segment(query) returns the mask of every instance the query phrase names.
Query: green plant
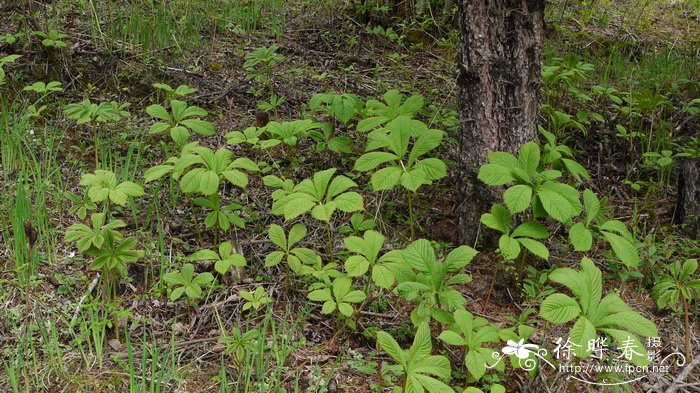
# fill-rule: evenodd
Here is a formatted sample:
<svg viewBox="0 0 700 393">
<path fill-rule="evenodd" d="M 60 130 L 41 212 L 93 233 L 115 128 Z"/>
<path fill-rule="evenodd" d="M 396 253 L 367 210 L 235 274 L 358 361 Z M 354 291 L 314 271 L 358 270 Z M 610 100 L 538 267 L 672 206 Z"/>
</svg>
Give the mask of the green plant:
<svg viewBox="0 0 700 393">
<path fill-rule="evenodd" d="M 379 253 L 384 245 L 385 237 L 377 231 L 369 230 L 365 232 L 363 237 L 351 236 L 344 239 L 345 247 L 354 254 L 349 257 L 344 264 L 345 270 L 350 277 L 359 277 L 365 275 L 371 268 L 371 280 L 380 288 L 388 289 L 392 287 L 396 280 L 396 276 L 402 277 L 407 274 L 407 269 L 401 258 L 401 251 L 397 250 L 392 250 L 379 257 Z"/>
<path fill-rule="evenodd" d="M 245 311 L 253 308 L 256 312 L 262 307 L 273 302 L 274 300 L 267 292 L 262 286 L 259 286 L 252 292 L 241 290 L 239 294 L 245 301 L 241 310 Z"/>
<path fill-rule="evenodd" d="M 129 181 L 119 182 L 116 176 L 113 172 L 105 170 L 97 170 L 93 173 L 84 174 L 80 181 L 80 185 L 88 187 L 86 194 L 92 202 L 104 202 L 108 201 L 117 205 L 124 206 L 127 202 L 129 197 L 143 196 L 144 192 L 143 187 L 133 182 Z"/>
<path fill-rule="evenodd" d="M 331 168 L 317 172 L 313 175 L 313 179 L 305 179 L 295 186 L 289 194 L 275 201 L 272 208 L 273 214 L 283 214 L 287 221 L 291 220 L 310 211 L 313 218 L 328 223 L 331 217 L 336 210 L 344 212 L 352 212 L 364 209 L 364 204 L 362 196 L 356 192 L 347 190 L 353 187 L 357 187 L 357 183 L 342 175 L 337 176 L 331 180 L 337 169 Z"/>
<path fill-rule="evenodd" d="M 449 360 L 445 357 L 440 355 L 432 355 L 432 338 L 427 322 L 419 325 L 412 345 L 409 350 L 404 350 L 391 335 L 383 331 L 377 332 L 377 344 L 382 349 L 398 363 L 397 365 L 384 366 L 382 371 L 387 371 L 404 377 L 403 393 L 419 393 L 425 391 L 447 393 L 455 391 L 439 379 L 448 380 L 451 375 L 451 368 Z"/>
<path fill-rule="evenodd" d="M 203 249 L 196 252 L 190 256 L 190 259 L 194 261 L 201 260 L 211 260 L 216 261 L 214 267 L 219 274 L 223 275 L 229 272 L 232 267 L 246 267 L 246 261 L 243 255 L 237 252 L 234 248 L 231 242 L 226 241 L 220 244 L 218 249 L 218 253 L 215 251 L 207 249 Z"/>
<path fill-rule="evenodd" d="M 247 54 L 243 66 L 248 73 L 247 79 L 252 79 L 259 83 L 267 85 L 270 96 L 274 93 L 274 81 L 273 76 L 276 66 L 285 59 L 284 55 L 276 52 L 280 47 L 274 44 L 272 46 L 259 48 Z M 256 96 L 260 95 L 260 91 L 254 90 Z"/>
<path fill-rule="evenodd" d="M 144 175 L 145 183 L 158 179 L 168 173 L 172 172 L 172 176 L 180 181 L 180 190 L 186 193 L 198 192 L 206 196 L 214 194 L 218 191 L 221 180 L 225 179 L 234 185 L 244 189 L 248 184 L 248 175 L 240 170 L 259 171 L 258 165 L 247 157 L 233 158 L 233 154 L 229 149 L 221 148 L 214 153 L 210 148 L 196 145 L 196 143 L 183 146 L 181 157 L 170 158 L 167 164 L 159 165 L 148 169 Z M 198 165 L 198 167 L 190 169 L 192 165 Z"/>
<path fill-rule="evenodd" d="M 317 142 L 317 151 L 323 151 L 328 150 L 333 152 L 352 153 L 351 141 L 348 138 L 334 135 L 334 129 L 332 123 L 321 123 L 319 130 L 309 130 L 308 135 Z"/>
<path fill-rule="evenodd" d="M 648 354 L 637 335 L 645 337 L 658 337 L 658 331 L 654 323 L 631 309 L 615 292 L 602 296 L 602 274 L 591 259 L 584 257 L 581 262 L 581 270 L 577 271 L 570 268 L 559 268 L 550 273 L 549 279 L 566 287 L 573 293 L 573 298 L 561 293 L 552 294 L 543 301 L 540 307 L 540 316 L 546 320 L 555 324 L 565 324 L 575 319 L 576 321 L 569 332 L 569 339 L 573 345 L 572 351 L 577 357 L 584 358 L 590 355 L 592 349 L 588 343 L 597 339 L 597 334 L 602 333 L 611 337 L 621 346 L 626 346 L 633 349 L 624 356 L 634 364 L 639 366 L 649 364 Z"/>
<path fill-rule="evenodd" d="M 210 285 L 214 280 L 212 273 L 206 272 L 194 274 L 194 265 L 187 263 L 181 269 L 169 272 L 163 275 L 163 279 L 170 287 L 174 287 L 171 292 L 169 297 L 171 301 L 177 300 L 184 294 L 191 300 L 195 300 L 200 299 L 203 295 L 202 288 Z"/>
<path fill-rule="evenodd" d="M 336 121 L 339 121 L 343 126 L 347 126 L 351 119 L 362 112 L 365 104 L 360 98 L 353 94 L 339 94 L 319 93 L 312 96 L 309 102 L 309 110 L 314 114 L 326 115 L 332 119 L 331 126 L 331 130 L 336 129 Z"/>
<path fill-rule="evenodd" d="M 542 155 L 541 159 L 543 164 L 548 164 L 552 165 L 553 169 L 560 170 L 566 169 L 566 171 L 578 180 L 582 179 L 590 179 L 590 176 L 585 168 L 580 164 L 574 160 L 574 155 L 570 148 L 565 145 L 558 143 L 555 135 L 538 125 L 539 132 L 545 137 L 546 142 L 542 147 Z"/>
<path fill-rule="evenodd" d="M 475 318 L 471 313 L 463 309 L 457 309 L 454 313 L 454 322 L 449 330 L 443 331 L 438 338 L 449 345 L 466 347 L 466 349 L 464 361 L 469 372 L 477 382 L 486 373 L 487 367 L 491 368 L 495 367 L 503 372 L 503 363 L 496 364 L 498 356 L 493 356 L 499 352 L 492 348 L 485 347 L 484 344 L 495 343 L 499 343 L 498 329 L 484 318 L 480 317 Z"/>
<path fill-rule="evenodd" d="M 14 62 L 18 59 L 22 57 L 21 55 L 7 55 L 9 56 L 0 57 L 0 86 L 4 85 L 5 83 L 6 71 L 5 73 L 4 66 L 7 64 L 13 63 Z M 3 105 L 3 110 L 4 108 L 4 94 L 3 97 L 3 101 L 1 102 Z"/>
<path fill-rule="evenodd" d="M 340 228 L 339 231 L 340 234 L 347 234 L 358 235 L 362 232 L 374 229 L 376 226 L 376 221 L 372 218 L 366 218 L 365 214 L 359 213 L 354 213 L 351 217 L 348 223 Z"/>
<path fill-rule="evenodd" d="M 587 251 L 591 249 L 593 244 L 593 235 L 594 231 L 603 236 L 610 245 L 617 258 L 627 266 L 635 269 L 639 264 L 640 260 L 636 245 L 637 242 L 635 238 L 627 229 L 625 224 L 617 220 L 606 219 L 601 202 L 591 190 L 587 189 L 583 193 L 583 199 L 585 210 L 585 218 L 583 222 L 579 222 L 570 226 L 569 231 L 569 239 L 575 250 L 580 251 Z"/>
<path fill-rule="evenodd" d="M 535 142 L 530 142 L 521 147 L 518 158 L 507 152 L 493 152 L 488 154 L 488 163 L 482 166 L 479 171 L 478 178 L 485 183 L 492 186 L 500 186 L 515 182 L 515 185 L 508 187 L 503 194 L 503 199 L 510 212 L 514 214 L 522 212 L 532 206 L 532 211 L 535 218 L 549 216 L 560 222 L 565 223 L 581 213 L 582 207 L 577 190 L 569 185 L 554 180 L 562 176 L 560 171 L 552 169 L 546 169 L 541 166 L 540 148 Z"/>
<path fill-rule="evenodd" d="M 398 90 L 391 90 L 383 95 L 384 103 L 377 100 L 368 100 L 365 105 L 365 118 L 358 123 L 357 128 L 358 132 L 367 132 L 377 128 L 400 116 L 404 116 L 412 118 L 421 110 L 424 104 L 424 98 L 420 95 L 412 95 L 404 100 L 404 95 Z"/>
<path fill-rule="evenodd" d="M 544 226 L 536 222 L 526 222 L 519 225 L 511 232 L 511 215 L 505 207 L 499 204 L 493 204 L 490 213 L 486 213 L 481 216 L 481 222 L 488 227 L 502 233 L 499 242 L 499 250 L 505 261 L 515 260 L 519 256 L 521 251 L 520 246 L 523 246 L 534 255 L 546 260 L 549 258 L 549 251 L 545 245 L 540 241 L 534 239 L 548 239 L 549 233 Z"/>
<path fill-rule="evenodd" d="M 286 102 L 286 97 L 282 96 L 278 96 L 273 93 L 270 97 L 268 101 L 261 101 L 257 104 L 257 108 L 263 111 L 268 112 L 273 112 L 276 120 L 278 117 L 278 109 Z"/>
<path fill-rule="evenodd" d="M 314 251 L 308 248 L 298 247 L 294 247 L 307 235 L 307 227 L 299 222 L 290 229 L 288 238 L 285 234 L 283 228 L 275 224 L 271 224 L 268 233 L 268 238 L 277 246 L 281 249 L 272 252 L 265 257 L 265 267 L 277 266 L 283 259 L 294 273 L 302 275 L 310 274 L 312 270 L 310 266 L 315 265 L 319 257 Z M 287 282 L 289 281 L 287 274 Z"/>
<path fill-rule="evenodd" d="M 69 104 L 64 107 L 64 112 L 68 118 L 75 121 L 79 125 L 87 124 L 89 123 L 93 132 L 95 166 L 95 170 L 99 169 L 99 132 L 96 125 L 97 123 L 116 122 L 130 114 L 125 110 L 129 107 L 130 103 L 120 104 L 114 101 L 104 102 L 98 104 L 92 103 L 88 98 L 78 103 Z"/>
<path fill-rule="evenodd" d="M 44 47 L 66 48 L 68 44 L 63 39 L 68 38 L 67 34 L 60 33 L 55 30 L 49 30 L 48 32 L 34 31 L 34 34 L 43 39 L 41 42 Z"/>
<path fill-rule="evenodd" d="M 218 343 L 226 345 L 225 353 L 231 356 L 237 363 L 241 363 L 246 359 L 247 355 L 250 351 L 255 351 L 257 347 L 257 341 L 260 339 L 261 333 L 257 328 L 247 330 L 244 334 L 238 326 L 234 326 L 231 331 L 231 334 L 227 336 L 225 335 L 219 338 Z"/>
<path fill-rule="evenodd" d="M 365 172 L 373 170 L 384 163 L 385 167 L 373 173 L 371 177 L 371 183 L 374 190 L 379 191 L 393 188 L 400 184 L 408 193 L 408 203 L 411 237 L 414 238 L 414 227 L 413 200 L 415 192 L 423 185 L 427 185 L 446 176 L 446 165 L 442 160 L 432 157 L 422 157 L 441 145 L 444 132 L 439 130 L 429 129 L 421 122 L 412 120 L 406 116 L 399 116 L 388 123 L 385 129 L 375 130 L 368 136 L 367 152 L 357 159 L 354 166 L 355 170 Z M 378 149 L 385 149 L 389 151 L 372 151 Z M 410 147 L 412 141 L 414 146 Z"/>
<path fill-rule="evenodd" d="M 334 279 L 330 288 L 325 288 L 316 290 L 309 292 L 307 296 L 310 300 L 323 303 L 321 312 L 324 314 L 330 314 L 337 310 L 343 316 L 347 318 L 351 317 L 355 310 L 351 304 L 363 302 L 366 298 L 366 294 L 362 291 L 352 289 L 352 278 L 345 276 L 339 276 Z"/>
<path fill-rule="evenodd" d="M 259 146 L 263 148 L 268 148 L 276 146 L 280 144 L 284 144 L 295 148 L 300 138 L 307 138 L 309 131 L 320 126 L 320 123 L 316 123 L 311 120 L 306 119 L 304 120 L 299 120 L 283 122 L 279 122 L 273 121 L 268 123 L 264 128 L 265 132 L 269 135 L 269 139 L 264 140 L 259 143 Z"/>
<path fill-rule="evenodd" d="M 188 106 L 186 102 L 174 99 L 170 101 L 170 113 L 161 104 L 154 104 L 147 107 L 146 112 L 151 116 L 163 121 L 154 123 L 150 128 L 149 132 L 153 134 L 169 131 L 171 138 L 178 146 L 182 146 L 188 142 L 191 131 L 206 136 L 211 136 L 215 134 L 215 129 L 213 124 L 200 118 L 207 116 L 208 112 L 197 106 Z"/>
<path fill-rule="evenodd" d="M 652 290 L 652 296 L 656 301 L 659 309 L 663 309 L 669 307 L 678 312 L 679 305 L 682 306 L 684 316 L 685 338 L 685 348 L 687 356 L 692 356 L 691 337 L 691 333 L 689 305 L 695 299 L 700 298 L 700 278 L 693 278 L 698 268 L 698 263 L 696 259 L 688 259 L 681 265 L 680 261 L 676 261 L 666 266 L 668 273 L 661 276 Z"/>
<path fill-rule="evenodd" d="M 154 83 L 153 87 L 163 92 L 166 98 L 166 102 L 171 103 L 172 99 L 173 100 L 179 99 L 183 97 L 197 92 L 198 90 L 194 88 L 187 85 L 180 85 L 174 90 L 170 85 L 163 83 Z"/>
<path fill-rule="evenodd" d="M 77 247 L 80 252 L 86 252 L 92 248 L 97 249 L 101 249 L 105 242 L 107 233 L 111 233 L 113 238 L 120 240 L 122 235 L 115 230 L 127 225 L 121 220 L 111 220 L 105 224 L 106 213 L 93 213 L 91 216 L 91 227 L 82 223 L 77 223 L 70 226 L 67 231 L 64 239 L 69 242 L 75 242 Z"/>
<path fill-rule="evenodd" d="M 212 210 L 212 212 L 208 213 L 204 221 L 206 228 L 211 228 L 216 226 L 219 229 L 226 231 L 230 228 L 232 223 L 237 228 L 245 228 L 245 220 L 241 217 L 240 213 L 244 206 L 235 203 L 221 206 L 219 194 L 214 193 L 205 198 L 201 197 L 196 198 L 192 201 L 198 206 Z"/>
<path fill-rule="evenodd" d="M 234 131 L 226 134 L 227 144 L 232 145 L 236 145 L 246 143 L 252 146 L 258 146 L 260 139 L 261 135 L 265 132 L 265 128 L 252 127 L 248 127 L 242 131 Z"/>
<path fill-rule="evenodd" d="M 442 262 L 437 261 L 434 250 L 430 242 L 423 238 L 412 243 L 403 250 L 402 256 L 405 263 L 417 272 L 401 279 L 397 287 L 398 293 L 408 301 L 418 301 L 419 305 L 414 308 L 411 313 L 411 320 L 415 326 L 428 321 L 432 318 L 441 323 L 453 323 L 451 312 L 465 305 L 466 301 L 461 293 L 451 286 L 455 285 L 471 283 L 471 276 L 465 273 L 460 273 L 465 266 L 471 262 L 477 251 L 467 246 L 461 246 L 451 251 Z M 447 310 L 442 308 L 447 306 Z"/>
</svg>

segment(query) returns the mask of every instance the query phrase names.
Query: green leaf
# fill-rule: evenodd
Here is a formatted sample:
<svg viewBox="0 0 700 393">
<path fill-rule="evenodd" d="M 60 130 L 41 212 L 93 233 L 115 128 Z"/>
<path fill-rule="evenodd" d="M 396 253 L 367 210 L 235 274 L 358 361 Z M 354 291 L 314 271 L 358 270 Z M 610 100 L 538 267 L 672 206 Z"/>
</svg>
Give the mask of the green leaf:
<svg viewBox="0 0 700 393">
<path fill-rule="evenodd" d="M 599 215 L 601 208 L 600 202 L 596 195 L 589 189 L 583 190 L 583 199 L 584 205 L 586 212 L 586 226 L 590 225 L 593 220 Z"/>
<path fill-rule="evenodd" d="M 549 259 L 549 251 L 545 245 L 539 241 L 527 238 L 517 238 L 517 241 L 533 254 L 545 260 Z"/>
<path fill-rule="evenodd" d="M 592 235 L 589 229 L 582 223 L 575 223 L 569 230 L 569 239 L 571 243 L 576 251 L 587 251 L 591 249 L 593 240 Z"/>
<path fill-rule="evenodd" d="M 520 247 L 518 241 L 506 235 L 502 235 L 499 240 L 499 249 L 505 260 L 509 261 L 517 258 L 520 253 Z"/>
<path fill-rule="evenodd" d="M 508 234 L 509 232 L 510 222 L 511 216 L 506 209 L 506 208 L 501 205 L 497 204 L 493 204 L 490 213 L 486 213 L 481 216 L 481 222 L 488 227 L 499 231 L 504 234 Z"/>
<path fill-rule="evenodd" d="M 364 275 L 368 271 L 370 264 L 368 260 L 364 257 L 359 255 L 353 255 L 348 258 L 345 263 L 345 269 L 349 276 L 354 277 L 358 277 Z"/>
<path fill-rule="evenodd" d="M 518 213 L 526 210 L 530 205 L 532 197 L 532 187 L 525 185 L 515 185 L 506 190 L 503 195 L 503 199 L 506 205 L 512 214 Z"/>
<path fill-rule="evenodd" d="M 581 316 L 570 330 L 569 337 L 572 343 L 572 351 L 577 357 L 584 358 L 589 356 L 591 352 L 588 348 L 589 342 L 597 338 L 595 326 L 585 316 Z"/>
<path fill-rule="evenodd" d="M 611 246 L 615 254 L 618 258 L 621 261 L 628 267 L 636 268 L 639 264 L 640 260 L 636 247 L 626 239 L 616 234 L 604 231 L 601 232 Z"/>
<path fill-rule="evenodd" d="M 379 191 L 383 190 L 390 189 L 396 186 L 399 182 L 404 171 L 399 167 L 390 166 L 382 169 L 374 173 L 371 177 L 371 182 L 372 186 L 375 191 Z"/>
<path fill-rule="evenodd" d="M 395 154 L 386 152 L 369 152 L 359 157 L 356 161 L 353 169 L 362 172 L 369 171 L 384 163 L 395 160 L 399 159 Z"/>
<path fill-rule="evenodd" d="M 383 331 L 377 331 L 377 342 L 381 348 L 383 350 L 396 361 L 401 364 L 405 364 L 406 360 L 404 351 L 399 345 L 393 337 L 389 334 Z"/>
<path fill-rule="evenodd" d="M 569 296 L 560 293 L 556 293 L 547 297 L 542 303 L 540 309 L 540 316 L 550 322 L 557 324 L 563 324 L 568 322 L 579 316 L 581 314 L 581 310 L 577 302 Z"/>
<path fill-rule="evenodd" d="M 549 233 L 545 227 L 541 224 L 533 221 L 521 224 L 513 231 L 512 236 L 515 237 L 529 237 L 537 239 L 546 239 L 549 237 Z"/>
</svg>

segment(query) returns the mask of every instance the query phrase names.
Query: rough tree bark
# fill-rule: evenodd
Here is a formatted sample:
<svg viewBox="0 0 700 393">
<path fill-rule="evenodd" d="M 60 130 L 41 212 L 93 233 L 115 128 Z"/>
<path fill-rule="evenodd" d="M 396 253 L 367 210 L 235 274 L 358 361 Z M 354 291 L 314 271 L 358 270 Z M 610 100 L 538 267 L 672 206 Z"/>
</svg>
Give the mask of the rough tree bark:
<svg viewBox="0 0 700 393">
<path fill-rule="evenodd" d="M 487 187 L 476 178 L 479 167 L 487 161 L 487 153 L 495 151 L 517 152 L 521 145 L 537 137 L 536 126 L 540 80 L 540 57 L 544 31 L 544 0 L 459 0 L 460 47 L 457 59 L 459 72 L 457 81 L 460 112 L 461 130 L 459 137 L 459 186 L 455 208 L 458 219 L 458 227 L 461 243 L 472 244 L 476 239 L 480 217 L 497 197 L 497 192 Z"/>
<path fill-rule="evenodd" d="M 700 158 L 695 158 L 682 161 L 680 168 L 676 222 L 682 224 L 685 232 L 692 238 L 700 239 Z"/>
</svg>

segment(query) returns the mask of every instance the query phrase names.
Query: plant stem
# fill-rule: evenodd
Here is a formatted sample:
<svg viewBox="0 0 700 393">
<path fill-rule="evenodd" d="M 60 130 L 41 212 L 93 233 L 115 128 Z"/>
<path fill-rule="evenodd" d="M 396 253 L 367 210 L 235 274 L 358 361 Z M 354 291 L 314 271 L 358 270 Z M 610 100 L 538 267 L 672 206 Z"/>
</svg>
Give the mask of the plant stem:
<svg viewBox="0 0 700 393">
<path fill-rule="evenodd" d="M 684 314 L 685 336 L 685 345 L 686 355 L 689 361 L 692 361 L 692 356 L 693 356 L 691 347 L 690 338 L 690 333 L 689 312 L 689 308 L 687 299 L 681 295 L 682 302 L 684 309 Z"/>
<path fill-rule="evenodd" d="M 330 263 L 333 263 L 334 259 L 333 252 L 333 243 L 330 224 L 330 221 L 326 221 L 325 223 L 327 234 L 327 252 L 329 256 L 330 260 Z"/>
<path fill-rule="evenodd" d="M 96 126 L 94 118 L 91 123 L 92 128 L 93 132 L 94 146 L 95 170 L 99 170 L 99 162 L 98 141 L 98 136 Z"/>
<path fill-rule="evenodd" d="M 414 193 L 410 192 L 407 197 L 408 203 L 409 218 L 410 228 L 410 234 L 411 242 L 415 240 L 414 224 L 413 205 L 413 201 Z"/>
</svg>

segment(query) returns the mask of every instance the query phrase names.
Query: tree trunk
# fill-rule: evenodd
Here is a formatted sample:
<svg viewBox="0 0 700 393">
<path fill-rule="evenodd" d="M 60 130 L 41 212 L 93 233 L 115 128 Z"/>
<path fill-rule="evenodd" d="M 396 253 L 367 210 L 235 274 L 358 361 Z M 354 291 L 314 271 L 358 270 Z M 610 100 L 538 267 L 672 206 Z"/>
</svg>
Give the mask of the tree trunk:
<svg viewBox="0 0 700 393">
<path fill-rule="evenodd" d="M 461 131 L 458 137 L 459 143 L 459 177 L 455 208 L 458 219 L 458 229 L 462 243 L 473 244 L 477 238 L 480 215 L 489 210 L 491 203 L 499 199 L 499 191 L 478 181 L 477 176 L 479 167 L 486 162 L 488 153 L 495 151 L 509 151 L 515 153 L 521 145 L 537 138 L 536 126 L 540 80 L 540 57 L 544 31 L 544 0 L 459 0 L 460 48 L 458 55 L 458 96 L 460 112 Z"/>
<path fill-rule="evenodd" d="M 676 222 L 682 224 L 684 232 L 694 239 L 700 239 L 700 158 L 693 158 L 682 161 L 680 165 L 680 169 L 677 210 Z"/>
</svg>

